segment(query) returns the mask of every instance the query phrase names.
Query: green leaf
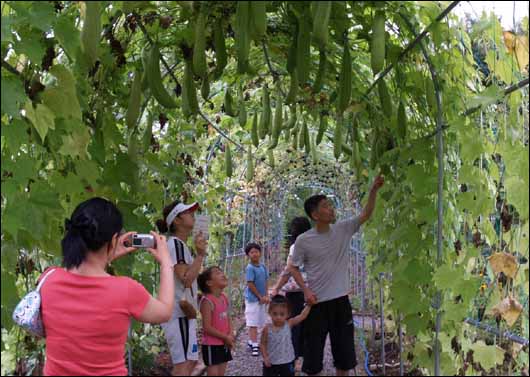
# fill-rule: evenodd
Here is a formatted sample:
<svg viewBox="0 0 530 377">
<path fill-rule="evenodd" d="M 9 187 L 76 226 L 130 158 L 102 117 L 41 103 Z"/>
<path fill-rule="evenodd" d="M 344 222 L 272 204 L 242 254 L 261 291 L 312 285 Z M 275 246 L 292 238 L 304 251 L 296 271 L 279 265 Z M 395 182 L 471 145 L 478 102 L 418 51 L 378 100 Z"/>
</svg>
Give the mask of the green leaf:
<svg viewBox="0 0 530 377">
<path fill-rule="evenodd" d="M 8 75 L 2 75 L 1 84 L 1 112 L 15 118 L 20 118 L 20 106 L 26 102 L 26 96 L 22 82 L 19 78 L 10 74 Z"/>
<path fill-rule="evenodd" d="M 50 69 L 50 73 L 57 78 L 57 84 L 54 86 L 49 86 L 42 94 L 43 103 L 47 105 L 51 110 L 55 112 L 56 117 L 80 119 L 82 115 L 79 102 L 77 96 L 74 77 L 68 69 L 62 65 L 55 65 Z"/>
<path fill-rule="evenodd" d="M 18 119 L 14 119 L 13 121 L 7 124 L 2 123 L 1 132 L 2 136 L 5 140 L 7 146 L 11 152 L 15 152 L 19 150 L 20 146 L 28 142 L 28 124 L 23 120 Z"/>
<path fill-rule="evenodd" d="M 509 142 L 499 143 L 499 151 L 503 158 L 505 164 L 507 177 L 520 177 L 526 184 L 528 187 L 529 179 L 529 148 L 518 142 L 513 143 Z"/>
<path fill-rule="evenodd" d="M 498 57 L 499 51 L 489 50 L 486 55 L 486 62 L 488 66 L 494 75 L 498 76 L 501 80 L 508 83 L 515 81 L 514 72 L 511 67 L 517 67 L 517 63 L 510 61 L 514 58 L 510 55 L 504 54 Z"/>
<path fill-rule="evenodd" d="M 19 19 L 22 23 L 24 22 L 45 32 L 49 31 L 55 19 L 55 11 L 54 6 L 51 2 L 37 1 L 33 2 L 15 1 L 8 4 L 15 10 Z M 30 5 L 30 8 L 27 6 Z"/>
<path fill-rule="evenodd" d="M 95 184 L 98 179 L 99 179 L 101 175 L 98 166 L 96 162 L 91 160 L 86 159 L 84 160 L 80 160 L 75 163 L 76 167 L 76 171 L 81 178 L 86 180 L 90 184 Z"/>
<path fill-rule="evenodd" d="M 46 220 L 45 213 L 49 212 L 47 208 L 43 208 L 30 204 L 27 201 L 24 205 L 20 205 L 19 211 L 23 219 L 25 219 L 23 223 L 22 228 L 28 231 L 31 236 L 32 241 L 38 241 L 45 237 L 49 235 L 50 227 L 50 222 Z"/>
<path fill-rule="evenodd" d="M 75 21 L 71 15 L 64 14 L 59 17 L 54 26 L 54 32 L 57 39 L 65 51 L 68 56 L 73 60 L 77 55 L 77 53 L 80 49 L 80 33 L 79 29 L 75 27 Z"/>
<path fill-rule="evenodd" d="M 44 141 L 49 129 L 55 129 L 55 122 L 54 124 L 55 116 L 54 114 L 47 106 L 40 104 L 37 105 L 36 109 L 33 108 L 32 102 L 28 100 L 25 107 L 26 116 L 33 124 L 35 128 L 40 136 L 42 141 Z"/>
<path fill-rule="evenodd" d="M 403 319 L 403 323 L 406 328 L 406 333 L 412 336 L 414 336 L 425 330 L 429 325 L 430 316 L 427 315 L 428 311 L 418 314 L 420 313 L 413 313 L 406 315 Z M 418 344 L 425 345 L 420 342 L 416 342 L 417 346 Z M 415 352 L 414 354 L 416 357 L 417 355 Z"/>
<path fill-rule="evenodd" d="M 467 315 L 469 310 L 468 306 L 461 303 L 456 303 L 452 301 L 445 302 L 443 307 L 444 311 L 443 319 L 448 321 L 452 321 L 458 324 L 462 323 L 464 319 L 465 319 Z"/>
<path fill-rule="evenodd" d="M 75 174 L 69 174 L 65 176 L 55 171 L 50 178 L 50 181 L 55 188 L 58 193 L 64 195 L 69 195 L 81 193 L 85 190 L 80 178 Z"/>
<path fill-rule="evenodd" d="M 48 184 L 44 182 L 37 182 L 31 185 L 30 196 L 30 202 L 35 205 L 38 206 L 46 207 L 46 211 L 54 212 L 61 211 L 61 208 L 57 206 L 59 199 L 58 193 Z"/>
<path fill-rule="evenodd" d="M 87 147 L 90 140 L 90 135 L 86 126 L 79 122 L 79 124 L 70 135 L 62 136 L 63 142 L 63 146 L 59 149 L 59 153 L 65 155 L 73 157 L 78 156 L 81 158 L 85 158 L 87 153 Z"/>
<path fill-rule="evenodd" d="M 472 125 L 468 125 L 464 127 L 459 129 L 459 133 L 461 137 L 460 141 L 461 147 L 461 157 L 463 161 L 467 161 L 471 163 L 483 153 L 493 153 L 493 147 L 489 141 L 483 136 L 479 133 L 477 128 Z"/>
<path fill-rule="evenodd" d="M 453 291 L 455 295 L 460 295 L 464 302 L 469 302 L 477 293 L 479 289 L 480 285 L 480 280 L 475 276 L 465 278 L 462 271 L 462 277 L 458 280 L 453 282 Z"/>
<path fill-rule="evenodd" d="M 13 30 L 12 26 L 14 22 L 12 17 L 6 16 L 2 16 L 1 19 L 1 41 L 2 43 L 7 42 L 12 42 L 13 40 L 12 36 L 13 36 L 12 32 Z"/>
<path fill-rule="evenodd" d="M 119 186 L 119 183 L 122 182 L 128 183 L 133 181 L 136 167 L 127 154 L 120 153 L 122 154 L 118 154 L 116 161 L 112 164 L 108 162 L 105 168 L 103 175 L 103 181 Z"/>
<path fill-rule="evenodd" d="M 483 215 L 487 215 L 491 212 L 492 208 L 492 203 L 490 198 L 486 195 L 484 195 L 484 189 L 480 189 L 473 192 L 468 192 L 458 194 L 459 207 L 463 209 L 467 209 L 471 213 L 476 216 Z"/>
<path fill-rule="evenodd" d="M 20 212 L 18 211 L 20 202 L 17 200 L 20 196 L 19 194 L 15 194 L 16 196 L 11 196 L 5 206 L 2 216 L 2 220 L 1 224 L 2 230 L 2 234 L 6 234 L 10 235 L 16 241 L 18 231 L 22 226 L 24 219 L 20 216 Z"/>
<path fill-rule="evenodd" d="M 2 160 L 3 168 L 13 173 L 13 180 L 17 182 L 20 185 L 26 186 L 29 179 L 33 179 L 37 174 L 38 168 L 42 162 L 36 160 L 30 156 L 25 154 L 21 154 L 17 159 L 13 161 L 5 159 Z"/>
<path fill-rule="evenodd" d="M 503 96 L 503 89 L 495 85 L 490 85 L 487 89 L 473 97 L 468 103 L 468 108 L 472 108 L 480 106 L 486 106 L 495 103 L 500 100 Z"/>
<path fill-rule="evenodd" d="M 403 313 L 415 313 L 422 312 L 428 309 L 424 303 L 418 298 L 422 296 L 419 288 L 419 284 L 412 284 L 408 281 L 401 280 L 392 283 L 390 293 L 392 301 L 392 307 Z"/>
<path fill-rule="evenodd" d="M 494 345 L 489 346 L 485 344 L 485 342 L 481 340 L 472 345 L 473 353 L 473 357 L 474 361 L 478 362 L 486 371 L 488 371 L 497 365 L 502 365 L 504 357 L 504 351 L 500 348 Z"/>
<path fill-rule="evenodd" d="M 435 283 L 437 288 L 443 290 L 452 289 L 454 285 L 455 281 L 462 279 L 464 273 L 459 269 L 455 268 L 448 264 L 446 264 L 436 269 L 438 270 L 434 273 L 433 280 Z"/>
<path fill-rule="evenodd" d="M 519 213 L 524 219 L 528 219 L 529 213 L 528 183 L 525 183 L 524 180 L 517 177 L 513 176 L 506 179 L 504 183 L 506 189 L 507 197 L 508 202 L 514 205 Z"/>
<path fill-rule="evenodd" d="M 12 269 L 5 268 L 3 262 L 1 269 L 2 273 L 1 296 L 1 318 L 2 328 L 10 329 L 13 325 L 12 314 L 19 300 L 15 283 L 15 277 Z M 13 253 L 17 253 L 17 250 L 8 250 L 7 252 Z M 2 255 L 2 261 L 4 260 L 4 255 Z M 1 254 L 4 254 L 3 250 Z"/>
<path fill-rule="evenodd" d="M 42 41 L 43 36 L 41 32 L 35 29 L 22 28 L 18 33 L 21 38 L 15 44 L 14 48 L 17 54 L 23 54 L 27 55 L 31 62 L 36 65 L 40 66 L 43 57 L 45 53 L 46 49 Z"/>
<path fill-rule="evenodd" d="M 43 211 L 29 202 L 26 195 L 18 194 L 16 196 L 11 198 L 11 201 L 7 203 L 2 222 L 2 231 L 11 234 L 14 239 L 17 240 L 18 234 L 21 230 L 25 230 L 29 232 L 31 241 L 36 241 L 44 237 L 47 232 L 49 224 L 45 219 Z"/>
<path fill-rule="evenodd" d="M 432 280 L 431 273 L 431 268 L 429 264 L 424 261 L 421 261 L 417 259 L 413 259 L 409 261 L 409 262 L 404 272 L 407 277 L 407 281 L 412 281 L 416 284 L 419 285 L 430 282 Z"/>
</svg>

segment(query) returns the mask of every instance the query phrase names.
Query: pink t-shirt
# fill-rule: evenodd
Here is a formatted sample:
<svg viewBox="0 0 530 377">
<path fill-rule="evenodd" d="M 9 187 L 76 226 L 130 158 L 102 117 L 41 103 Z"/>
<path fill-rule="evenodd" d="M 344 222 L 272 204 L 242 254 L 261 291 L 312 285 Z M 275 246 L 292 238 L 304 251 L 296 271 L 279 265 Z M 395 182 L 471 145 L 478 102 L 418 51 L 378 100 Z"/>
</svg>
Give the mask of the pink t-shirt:
<svg viewBox="0 0 530 377">
<path fill-rule="evenodd" d="M 212 309 L 211 322 L 212 327 L 224 334 L 229 334 L 230 328 L 228 312 L 228 300 L 226 296 L 222 294 L 218 297 L 212 294 L 207 294 L 202 297 L 201 302 L 205 300 L 207 302 L 211 305 Z M 210 335 L 203 331 L 202 344 L 205 345 L 224 345 L 224 341 L 221 339 Z"/>
<path fill-rule="evenodd" d="M 127 375 L 124 356 L 130 317 L 139 318 L 151 296 L 142 285 L 130 278 L 109 276 L 96 277 L 73 274 L 61 268 L 53 267 L 57 270 L 49 275 L 41 289 L 42 305 L 41 303 L 42 317 L 46 334 L 46 360 L 43 375 Z"/>
</svg>

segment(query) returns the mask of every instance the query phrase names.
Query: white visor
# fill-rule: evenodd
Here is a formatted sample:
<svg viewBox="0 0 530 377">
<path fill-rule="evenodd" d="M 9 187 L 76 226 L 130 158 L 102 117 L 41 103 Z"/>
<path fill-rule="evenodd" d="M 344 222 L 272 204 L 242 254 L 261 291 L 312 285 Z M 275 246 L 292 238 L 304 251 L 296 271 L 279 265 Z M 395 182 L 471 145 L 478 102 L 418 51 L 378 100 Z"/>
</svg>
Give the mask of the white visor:
<svg viewBox="0 0 530 377">
<path fill-rule="evenodd" d="M 166 219 L 166 224 L 167 222 L 168 227 L 170 227 L 176 217 L 180 214 L 188 210 L 193 209 L 193 211 L 197 210 L 199 208 L 199 204 L 196 202 L 189 205 L 186 205 L 182 203 L 177 204 L 169 214 Z"/>
</svg>

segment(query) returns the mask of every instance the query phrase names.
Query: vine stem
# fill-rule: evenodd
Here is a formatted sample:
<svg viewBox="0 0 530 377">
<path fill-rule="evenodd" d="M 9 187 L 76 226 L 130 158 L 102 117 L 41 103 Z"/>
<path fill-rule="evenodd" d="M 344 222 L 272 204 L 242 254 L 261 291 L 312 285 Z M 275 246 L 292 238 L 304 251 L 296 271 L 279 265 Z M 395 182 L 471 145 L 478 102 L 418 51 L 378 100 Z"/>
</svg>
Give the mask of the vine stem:
<svg viewBox="0 0 530 377">
<path fill-rule="evenodd" d="M 169 74 L 178 86 L 179 82 L 173 71 L 162 55 L 161 54 L 160 59 Z M 139 18 L 138 19 L 137 23 L 146 38 L 150 44 L 154 45 L 154 41 L 153 40 L 149 35 L 145 27 Z"/>
<path fill-rule="evenodd" d="M 266 63 L 273 78 L 273 82 L 276 82 L 279 78 L 279 73 L 273 69 L 270 59 L 265 41 L 266 40 L 262 40 L 262 48 L 263 50 Z M 277 85 L 283 97 L 287 97 L 284 91 L 281 87 L 281 85 Z"/>
<path fill-rule="evenodd" d="M 530 84 L 529 83 L 530 78 L 527 77 L 519 82 L 504 89 L 504 96 L 506 96 Z M 462 114 L 465 116 L 467 116 L 479 110 L 480 110 L 481 106 L 480 104 L 479 106 L 471 108 L 467 110 Z"/>
<path fill-rule="evenodd" d="M 2 60 L 2 67 L 6 69 L 9 72 L 19 77 L 21 76 L 20 72 L 18 71 L 12 66 L 8 63 L 6 61 Z"/>
<path fill-rule="evenodd" d="M 428 34 L 429 30 L 433 25 L 437 23 L 445 17 L 457 6 L 460 1 L 453 1 L 445 10 L 440 13 L 436 19 L 419 34 L 417 34 L 415 39 L 401 52 L 396 61 L 398 62 L 406 55 L 417 45 L 421 42 L 424 37 Z M 369 88 L 365 93 L 365 97 L 374 89 L 378 82 L 384 78 L 395 66 L 393 63 L 389 65 L 384 70 L 377 75 L 375 80 Z"/>
</svg>

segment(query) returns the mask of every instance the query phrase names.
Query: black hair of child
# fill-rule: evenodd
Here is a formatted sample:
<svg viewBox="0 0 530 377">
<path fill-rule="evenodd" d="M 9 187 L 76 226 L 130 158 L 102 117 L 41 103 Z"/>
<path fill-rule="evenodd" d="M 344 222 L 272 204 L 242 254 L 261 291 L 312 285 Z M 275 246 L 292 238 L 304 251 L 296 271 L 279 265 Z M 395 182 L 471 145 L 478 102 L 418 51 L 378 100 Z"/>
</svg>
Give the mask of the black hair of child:
<svg viewBox="0 0 530 377">
<path fill-rule="evenodd" d="M 256 249 L 260 251 L 261 253 L 262 249 L 261 246 L 259 244 L 255 243 L 248 243 L 245 247 L 245 249 L 244 250 L 246 255 L 248 256 L 249 252 L 253 249 Z"/>
<path fill-rule="evenodd" d="M 207 268 L 197 276 L 197 283 L 200 290 L 205 294 L 211 293 L 210 288 L 207 284 L 207 282 L 211 280 L 212 274 L 215 269 L 217 269 L 221 270 L 222 269 L 218 266 L 212 266 Z"/>
<path fill-rule="evenodd" d="M 269 304 L 269 311 L 270 311 L 275 307 L 280 306 L 284 306 L 290 313 L 290 306 L 288 301 L 285 296 L 277 294 L 271 298 L 271 300 Z"/>
</svg>

